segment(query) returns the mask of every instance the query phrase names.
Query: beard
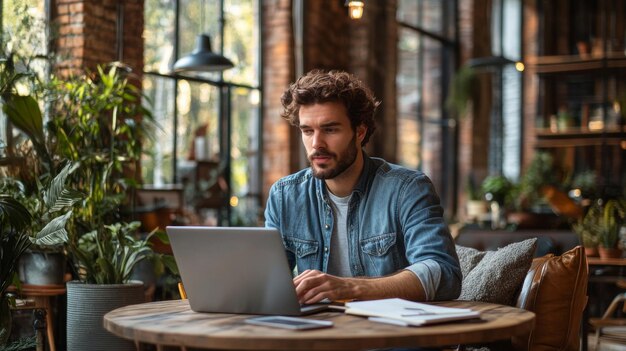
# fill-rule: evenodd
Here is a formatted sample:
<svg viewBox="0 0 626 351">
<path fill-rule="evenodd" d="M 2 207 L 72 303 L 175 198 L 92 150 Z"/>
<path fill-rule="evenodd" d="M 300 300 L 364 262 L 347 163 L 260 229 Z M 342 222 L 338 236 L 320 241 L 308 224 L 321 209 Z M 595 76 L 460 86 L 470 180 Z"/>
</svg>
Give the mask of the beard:
<svg viewBox="0 0 626 351">
<path fill-rule="evenodd" d="M 347 169 L 355 162 L 357 156 L 356 133 L 350 141 L 347 148 L 339 155 L 328 151 L 322 150 L 317 151 L 308 156 L 308 157 L 314 177 L 321 179 L 332 179 L 343 173 Z M 311 159 L 317 156 L 325 156 L 330 157 L 336 161 L 336 166 L 333 168 L 325 165 L 319 166 L 315 166 Z"/>
</svg>

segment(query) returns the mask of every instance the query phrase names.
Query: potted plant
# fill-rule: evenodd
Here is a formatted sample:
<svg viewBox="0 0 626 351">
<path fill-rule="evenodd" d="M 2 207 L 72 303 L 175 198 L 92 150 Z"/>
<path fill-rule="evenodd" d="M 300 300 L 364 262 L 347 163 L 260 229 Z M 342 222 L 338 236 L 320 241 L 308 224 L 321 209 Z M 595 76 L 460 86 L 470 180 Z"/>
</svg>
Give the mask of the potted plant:
<svg viewBox="0 0 626 351">
<path fill-rule="evenodd" d="M 138 234 L 139 222 L 128 223 L 122 218 L 120 209 L 128 200 L 128 196 L 139 177 L 137 164 L 142 154 L 141 141 L 149 136 L 151 115 L 141 102 L 141 93 L 130 81 L 130 71 L 124 65 L 112 64 L 107 68 L 99 67 L 96 73 L 67 80 L 53 80 L 56 96 L 54 114 L 49 126 L 58 139 L 56 154 L 81 164 L 71 179 L 72 186 L 86 194 L 71 223 L 72 229 L 66 248 L 74 269 L 75 281 L 67 283 L 68 295 L 67 328 L 68 350 L 82 350 L 97 342 L 117 350 L 134 349 L 133 344 L 115 337 L 103 329 L 101 325 L 103 315 L 111 310 L 125 305 L 145 301 L 143 283 L 129 281 L 132 270 L 141 260 L 150 259 L 157 263 L 155 269 L 163 271 L 163 264 L 173 265 L 172 257 L 153 253 L 148 243 L 154 233 L 142 238 Z"/>
<path fill-rule="evenodd" d="M 489 201 L 489 205 L 491 214 L 491 225 L 492 229 L 500 229 L 506 227 L 506 205 L 510 200 L 510 195 L 513 188 L 513 185 L 508 178 L 502 175 L 491 175 L 484 179 L 481 185 L 482 190 L 485 195 L 485 199 Z"/>
<path fill-rule="evenodd" d="M 493 201 L 497 202 L 501 206 L 505 206 L 510 200 L 510 195 L 512 190 L 514 189 L 513 184 L 508 178 L 503 175 L 491 175 L 484 179 L 481 185 L 482 192 L 485 194 L 485 198 L 489 201 Z"/>
<path fill-rule="evenodd" d="M 562 171 L 557 167 L 551 154 L 546 152 L 537 152 L 530 163 L 521 176 L 519 182 L 512 193 L 512 206 L 513 210 L 509 212 L 508 220 L 519 228 L 552 228 L 557 227 L 566 222 L 564 219 L 575 220 L 582 216 L 582 208 L 569 198 L 563 190 L 563 184 L 567 183 Z"/>
<path fill-rule="evenodd" d="M 584 217 L 577 222 L 573 227 L 574 231 L 581 237 L 581 241 L 585 246 L 596 244 L 601 258 L 610 258 L 621 257 L 622 249 L 619 244 L 621 232 L 626 229 L 626 199 L 623 198 L 619 199 L 610 199 L 605 201 L 601 199 L 596 200 L 588 210 Z"/>
<path fill-rule="evenodd" d="M 544 203 L 543 189 L 547 186 L 557 185 L 558 173 L 555 169 L 553 157 L 548 152 L 536 152 L 528 166 L 522 174 L 516 191 L 514 204 L 517 209 L 522 211 L 529 212 L 535 207 Z"/>
<path fill-rule="evenodd" d="M 173 268 L 173 258 L 152 253 L 148 243 L 152 235 L 140 238 L 137 223 L 126 223 L 120 215 L 120 208 L 127 199 L 127 192 L 136 182 L 137 163 L 141 154 L 141 140 L 145 137 L 150 114 L 141 104 L 141 94 L 129 81 L 127 73 L 121 65 L 112 65 L 107 69 L 100 67 L 95 75 L 53 81 L 47 93 L 51 98 L 50 121 L 44 127 L 38 103 L 32 96 L 21 96 L 12 92 L 6 95 L 5 111 L 14 125 L 28 136 L 39 159 L 44 173 L 55 169 L 58 163 L 67 160 L 77 165 L 73 173 L 66 175 L 67 185 L 74 191 L 84 194 L 72 216 L 66 215 L 68 228 L 65 249 L 73 267 L 73 276 L 78 280 L 68 284 L 68 350 L 82 350 L 100 341 L 117 350 L 134 349 L 133 344 L 114 337 L 101 328 L 102 315 L 114 308 L 144 301 L 143 284 L 127 282 L 134 265 L 147 257 L 161 264 L 155 268 L 163 270 L 163 262 Z M 78 293 L 85 289 L 91 289 L 86 293 Z"/>
<path fill-rule="evenodd" d="M 598 203 L 601 209 L 598 213 L 597 224 L 597 229 L 600 240 L 599 253 L 601 258 L 614 258 L 621 257 L 622 250 L 619 246 L 620 238 L 620 233 L 625 225 L 626 227 L 626 199 L 610 199 L 602 205 Z"/>
<path fill-rule="evenodd" d="M 0 348 L 6 345 L 8 339 L 11 332 L 11 327 L 12 323 L 11 319 L 10 306 L 11 302 L 5 294 L 9 286 L 16 281 L 16 274 L 18 261 L 22 254 L 30 244 L 29 236 L 24 232 L 30 224 L 32 217 L 26 208 L 19 202 L 8 195 L 2 194 L 0 197 Z"/>
<path fill-rule="evenodd" d="M 600 206 L 591 206 L 587 212 L 586 215 L 578 219 L 572 226 L 572 228 L 578 237 L 580 242 L 583 246 L 588 257 L 594 257 L 599 255 L 598 248 L 600 241 L 599 232 L 597 228 L 599 219 L 601 215 Z"/>
<path fill-rule="evenodd" d="M 4 194 L 9 194 L 27 208 L 33 217 L 31 224 L 25 229 L 30 238 L 32 245 L 21 257 L 19 264 L 20 281 L 25 284 L 42 285 L 58 285 L 64 283 L 65 263 L 65 257 L 63 253 L 63 244 L 67 241 L 68 235 L 66 229 L 66 224 L 72 215 L 73 205 L 81 199 L 81 194 L 66 187 L 66 179 L 76 166 L 69 162 L 54 178 L 47 180 L 45 185 L 38 181 L 36 191 L 31 194 L 25 194 L 26 190 L 24 185 L 16 179 L 4 178 L 0 185 L 0 189 Z"/>
<path fill-rule="evenodd" d="M 478 185 L 477 187 L 473 177 L 470 175 L 467 180 L 466 190 L 468 199 L 467 202 L 466 211 L 467 219 L 470 221 L 475 221 L 479 222 L 482 221 L 484 216 L 487 212 L 487 206 L 482 189 Z"/>
</svg>

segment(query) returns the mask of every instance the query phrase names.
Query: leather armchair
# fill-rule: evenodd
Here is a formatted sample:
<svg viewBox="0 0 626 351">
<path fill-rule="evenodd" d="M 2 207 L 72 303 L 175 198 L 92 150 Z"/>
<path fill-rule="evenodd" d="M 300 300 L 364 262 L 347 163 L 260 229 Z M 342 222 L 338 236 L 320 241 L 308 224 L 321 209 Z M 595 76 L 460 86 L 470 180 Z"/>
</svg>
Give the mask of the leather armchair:
<svg viewBox="0 0 626 351">
<path fill-rule="evenodd" d="M 583 313 L 587 300 L 588 267 L 584 250 L 580 245 L 558 256 L 550 254 L 534 259 L 519 293 L 516 306 L 534 312 L 536 316 L 535 327 L 528 339 L 513 339 L 514 349 L 537 351 L 564 350 L 578 350 L 580 343 L 580 330 Z"/>
</svg>

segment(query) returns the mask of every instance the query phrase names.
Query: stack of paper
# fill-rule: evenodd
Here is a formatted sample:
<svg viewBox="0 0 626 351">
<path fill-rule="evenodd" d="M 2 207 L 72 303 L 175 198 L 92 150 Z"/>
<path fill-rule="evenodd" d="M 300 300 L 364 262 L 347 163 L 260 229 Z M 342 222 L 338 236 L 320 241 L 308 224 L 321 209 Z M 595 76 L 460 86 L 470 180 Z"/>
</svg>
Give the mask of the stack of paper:
<svg viewBox="0 0 626 351">
<path fill-rule="evenodd" d="M 345 313 L 370 317 L 369 319 L 374 321 L 405 326 L 418 326 L 480 317 L 480 312 L 469 309 L 444 307 L 414 302 L 397 298 L 376 300 L 349 302 L 345 304 Z"/>
</svg>

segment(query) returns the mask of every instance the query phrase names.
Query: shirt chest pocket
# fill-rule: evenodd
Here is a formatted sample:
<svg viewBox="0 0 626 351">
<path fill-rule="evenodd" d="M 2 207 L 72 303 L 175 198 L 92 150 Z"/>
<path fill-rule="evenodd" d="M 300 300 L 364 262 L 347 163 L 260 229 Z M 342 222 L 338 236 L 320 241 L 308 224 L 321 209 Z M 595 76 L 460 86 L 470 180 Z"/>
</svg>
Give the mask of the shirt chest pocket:
<svg viewBox="0 0 626 351">
<path fill-rule="evenodd" d="M 394 249 L 393 249 L 396 243 L 396 233 L 388 233 L 365 239 L 360 240 L 360 244 L 362 253 L 362 261 L 365 274 L 371 276 L 382 276 L 393 273 L 397 270 L 397 263 L 398 259 Z"/>
<path fill-rule="evenodd" d="M 363 252 L 371 256 L 383 256 L 387 254 L 391 247 L 395 246 L 396 240 L 396 233 L 388 233 L 377 236 L 371 238 L 363 239 L 360 242 L 361 248 Z"/>
<path fill-rule="evenodd" d="M 308 256 L 317 252 L 320 244 L 316 241 L 300 239 L 286 236 L 284 239 L 284 244 L 286 249 L 294 254 L 296 257 L 301 258 Z"/>
</svg>

